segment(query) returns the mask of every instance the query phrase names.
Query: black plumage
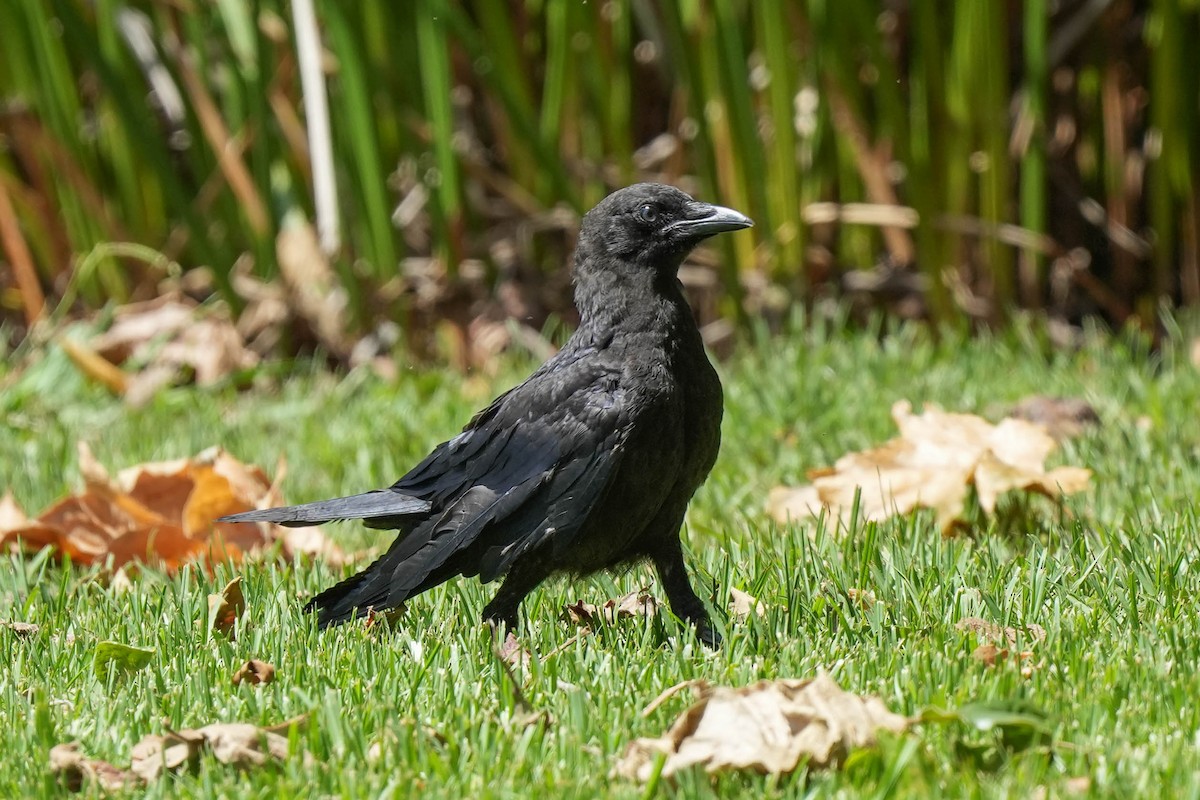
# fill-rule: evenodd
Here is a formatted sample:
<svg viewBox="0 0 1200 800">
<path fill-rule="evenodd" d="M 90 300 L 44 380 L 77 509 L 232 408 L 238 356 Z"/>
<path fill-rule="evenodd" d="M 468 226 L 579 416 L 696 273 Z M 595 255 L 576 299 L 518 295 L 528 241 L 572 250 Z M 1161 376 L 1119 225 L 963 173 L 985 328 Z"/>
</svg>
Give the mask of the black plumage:
<svg viewBox="0 0 1200 800">
<path fill-rule="evenodd" d="M 562 349 L 521 384 L 505 393 L 473 418 L 461 434 L 435 448 L 428 457 L 388 489 L 305 505 L 235 514 L 228 521 L 269 521 L 298 526 L 342 519 L 363 519 L 368 527 L 397 529 L 401 533 L 385 554 L 365 570 L 315 596 L 305 608 L 316 612 L 321 627 L 343 622 L 372 608 L 385 611 L 455 576 L 478 576 L 484 583 L 503 577 L 501 588 L 484 610 L 484 618 L 516 626 L 519 603 L 533 588 L 553 573 L 585 574 L 642 559 L 653 561 L 674 614 L 697 625 L 704 641 L 717 643 L 703 605 L 689 584 L 678 537 L 688 502 L 714 465 L 719 446 L 723 393 L 676 275 L 683 258 L 700 241 L 719 232 L 749 227 L 752 221 L 736 211 L 696 201 L 674 187 L 640 183 L 611 194 L 583 217 L 574 263 L 575 297 L 581 324 Z"/>
</svg>

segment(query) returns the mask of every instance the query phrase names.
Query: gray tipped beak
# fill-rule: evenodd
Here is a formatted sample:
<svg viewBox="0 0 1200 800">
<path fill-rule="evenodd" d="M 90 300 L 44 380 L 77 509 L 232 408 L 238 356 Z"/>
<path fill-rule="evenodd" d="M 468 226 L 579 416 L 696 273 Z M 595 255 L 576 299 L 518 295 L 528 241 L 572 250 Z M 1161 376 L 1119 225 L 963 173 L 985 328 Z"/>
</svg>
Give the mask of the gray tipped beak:
<svg viewBox="0 0 1200 800">
<path fill-rule="evenodd" d="M 753 221 L 736 210 L 697 201 L 687 203 L 685 217 L 674 222 L 667 226 L 667 230 L 680 233 L 689 238 L 702 238 L 729 231 L 752 227 Z"/>
</svg>

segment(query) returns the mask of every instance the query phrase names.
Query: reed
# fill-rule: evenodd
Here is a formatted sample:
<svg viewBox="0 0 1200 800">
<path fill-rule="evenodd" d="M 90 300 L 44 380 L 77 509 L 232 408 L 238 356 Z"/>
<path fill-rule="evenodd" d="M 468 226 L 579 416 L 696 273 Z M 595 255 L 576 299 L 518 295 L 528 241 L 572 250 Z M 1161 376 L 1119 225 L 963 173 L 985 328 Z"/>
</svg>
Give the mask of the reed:
<svg viewBox="0 0 1200 800">
<path fill-rule="evenodd" d="M 367 302 L 413 256 L 433 256 L 451 281 L 463 258 L 487 258 L 493 229 L 561 205 L 581 212 L 612 186 L 646 176 L 694 180 L 698 192 L 743 209 L 759 222 L 752 234 L 723 243 L 724 314 L 761 308 L 761 286 L 775 284 L 801 303 L 841 286 L 848 271 L 887 267 L 921 276 L 924 307 L 933 318 L 998 321 L 1022 305 L 1064 315 L 1098 307 L 1116 322 L 1153 315 L 1161 303 L 1200 303 L 1200 211 L 1196 178 L 1200 128 L 1200 8 L 1184 0 L 1152 0 L 1143 12 L 1126 4 L 915 0 L 882 6 L 872 0 L 718 0 L 569 2 L 565 0 L 417 0 L 413 3 L 316 1 L 323 55 L 318 69 L 327 97 L 337 215 L 322 211 L 322 236 L 355 304 L 352 324 L 365 330 L 379 314 L 404 315 L 403 301 Z M 42 292 L 52 306 L 69 285 L 89 307 L 145 294 L 159 275 L 153 261 L 127 259 L 107 243 L 128 241 L 162 253 L 164 261 L 212 270 L 215 291 L 237 308 L 233 267 L 248 263 L 266 279 L 275 274 L 273 242 L 281 219 L 294 210 L 316 219 L 311 150 L 290 4 L 277 0 L 203 2 L 50 0 L 12 3 L 0 64 L 0 182 L 11 222 L 2 257 L 9 266 L 24 245 L 36 270 L 39 286 L 0 294 L 6 312 L 18 314 Z M 411 240 L 392 218 L 408 190 L 423 183 L 428 237 Z M 1091 255 L 1069 293 L 1050 291 L 1055 264 L 1080 247 Z M 850 202 L 913 209 L 902 214 L 884 209 L 865 224 L 840 211 Z M 673 145 L 651 162 L 638 149 L 664 134 Z M 548 272 L 563 265 L 549 254 L 528 268 Z"/>
</svg>

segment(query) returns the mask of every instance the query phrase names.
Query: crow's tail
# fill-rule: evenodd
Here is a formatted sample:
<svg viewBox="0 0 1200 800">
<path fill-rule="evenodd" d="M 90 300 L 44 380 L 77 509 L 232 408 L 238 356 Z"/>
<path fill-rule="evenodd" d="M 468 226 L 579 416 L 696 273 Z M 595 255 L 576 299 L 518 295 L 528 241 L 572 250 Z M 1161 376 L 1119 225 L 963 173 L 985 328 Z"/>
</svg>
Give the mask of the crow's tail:
<svg viewBox="0 0 1200 800">
<path fill-rule="evenodd" d="M 423 500 L 388 489 L 334 499 L 299 505 L 251 511 L 222 517 L 220 522 L 271 522 L 290 527 L 304 527 L 339 520 L 364 519 L 369 527 L 385 528 L 398 527 L 408 520 L 428 514 L 431 505 Z"/>
<path fill-rule="evenodd" d="M 398 607 L 408 599 L 442 583 L 462 571 L 455 566 L 445 565 L 427 574 L 421 582 L 398 596 L 395 590 L 397 566 L 403 564 L 403 557 L 393 549 L 386 553 L 364 570 L 317 594 L 304 607 L 304 611 L 317 614 L 318 625 L 322 629 L 346 622 L 371 610 L 382 612 Z"/>
</svg>

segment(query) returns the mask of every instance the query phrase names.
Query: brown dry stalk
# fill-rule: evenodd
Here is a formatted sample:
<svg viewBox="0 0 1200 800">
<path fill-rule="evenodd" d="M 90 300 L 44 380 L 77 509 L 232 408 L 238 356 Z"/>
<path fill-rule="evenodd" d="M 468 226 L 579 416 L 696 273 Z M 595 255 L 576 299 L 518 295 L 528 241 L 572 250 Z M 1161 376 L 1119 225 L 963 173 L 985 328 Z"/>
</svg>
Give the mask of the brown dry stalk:
<svg viewBox="0 0 1200 800">
<path fill-rule="evenodd" d="M 269 228 L 269 218 L 265 204 L 257 189 L 250 173 L 240 156 L 241 148 L 236 145 L 228 130 L 217 106 L 188 55 L 181 53 L 175 60 L 205 136 L 217 157 L 221 171 L 240 202 L 250 225 L 256 235 L 265 236 Z"/>
<path fill-rule="evenodd" d="M 20 224 L 4 181 L 0 181 L 0 240 L 11 264 L 20 295 L 26 322 L 31 325 L 40 317 L 44 310 L 45 298 L 40 286 L 30 250 L 20 228 Z"/>
</svg>

